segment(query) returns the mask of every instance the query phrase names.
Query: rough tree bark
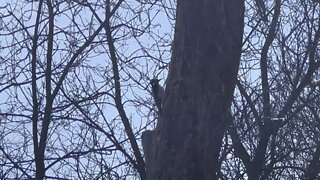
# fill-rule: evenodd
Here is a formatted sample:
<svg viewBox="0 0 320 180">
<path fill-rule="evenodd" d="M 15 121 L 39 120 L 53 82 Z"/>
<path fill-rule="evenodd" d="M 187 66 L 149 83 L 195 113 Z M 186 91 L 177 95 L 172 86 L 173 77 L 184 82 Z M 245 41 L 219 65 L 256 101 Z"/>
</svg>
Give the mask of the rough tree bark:
<svg viewBox="0 0 320 180">
<path fill-rule="evenodd" d="M 221 145 L 222 137 L 228 123 L 225 119 L 230 108 L 234 90 L 242 46 L 244 1 L 242 0 L 199 0 L 196 2 L 192 0 L 177 0 L 177 17 L 173 50 L 173 54 L 167 84 L 166 93 L 162 116 L 160 118 L 158 126 L 153 134 L 152 145 L 156 146 L 153 159 L 152 166 L 147 162 L 147 172 L 149 179 L 158 180 L 176 180 L 180 179 L 189 180 L 200 179 L 204 180 L 209 179 L 217 179 L 216 173 L 220 171 L 218 160 Z"/>
</svg>

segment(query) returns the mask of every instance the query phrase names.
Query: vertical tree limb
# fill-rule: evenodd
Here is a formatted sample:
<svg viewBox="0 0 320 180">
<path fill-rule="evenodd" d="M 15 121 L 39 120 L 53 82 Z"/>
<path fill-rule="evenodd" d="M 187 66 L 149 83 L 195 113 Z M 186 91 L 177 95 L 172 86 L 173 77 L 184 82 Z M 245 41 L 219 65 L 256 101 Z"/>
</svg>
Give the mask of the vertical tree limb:
<svg viewBox="0 0 320 180">
<path fill-rule="evenodd" d="M 115 99 L 116 107 L 118 111 L 122 121 L 125 128 L 126 133 L 128 137 L 135 157 L 137 162 L 138 171 L 141 179 L 144 180 L 146 179 L 145 164 L 145 163 L 142 156 L 140 151 L 132 129 L 128 118 L 124 110 L 124 108 L 122 102 L 120 78 L 116 54 L 116 50 L 114 45 L 114 41 L 112 37 L 110 26 L 110 2 L 111 1 L 107 0 L 106 5 L 106 20 L 109 20 L 106 24 L 105 29 L 107 37 L 107 43 L 110 51 L 109 51 L 111 58 L 112 66 L 114 77 L 113 77 L 115 85 Z"/>
<path fill-rule="evenodd" d="M 32 92 L 32 99 L 33 103 L 32 112 L 32 128 L 33 142 L 34 154 L 36 166 L 37 168 L 37 164 L 41 164 L 38 156 L 39 149 L 38 151 L 38 124 L 39 112 L 38 107 L 39 109 L 39 104 L 37 94 L 37 84 L 36 79 L 37 81 L 37 75 L 36 71 L 37 67 L 37 57 L 38 37 L 39 39 L 38 32 L 42 8 L 43 0 L 40 0 L 39 3 L 35 25 L 33 37 L 32 42 L 32 55 L 31 64 Z"/>
<path fill-rule="evenodd" d="M 271 113 L 270 90 L 269 82 L 268 77 L 268 52 L 271 45 L 275 37 L 277 27 L 280 13 L 281 0 L 276 0 L 275 3 L 274 13 L 273 17 L 267 37 L 261 52 L 260 65 L 262 86 L 263 108 L 263 120 L 264 124 L 260 130 L 260 137 L 253 161 L 252 160 L 254 169 L 248 170 L 251 175 L 250 179 L 258 179 L 260 173 L 261 173 L 264 163 L 266 151 L 271 133 Z"/>
<path fill-rule="evenodd" d="M 52 117 L 52 109 L 53 99 L 51 90 L 52 90 L 51 86 L 52 64 L 53 41 L 54 33 L 53 35 L 54 29 L 54 18 L 53 7 L 51 1 L 52 0 L 47 0 L 46 2 L 48 10 L 49 17 L 48 18 L 48 31 L 49 29 L 48 36 L 48 42 L 47 46 L 48 46 L 46 57 L 46 72 L 45 76 L 46 88 L 46 102 L 44 116 L 43 120 L 42 125 L 38 150 L 38 151 L 36 155 L 38 157 L 38 161 L 36 161 L 36 179 L 43 179 L 45 175 L 45 166 L 44 164 L 45 152 L 47 140 L 48 135 L 49 127 Z"/>
</svg>

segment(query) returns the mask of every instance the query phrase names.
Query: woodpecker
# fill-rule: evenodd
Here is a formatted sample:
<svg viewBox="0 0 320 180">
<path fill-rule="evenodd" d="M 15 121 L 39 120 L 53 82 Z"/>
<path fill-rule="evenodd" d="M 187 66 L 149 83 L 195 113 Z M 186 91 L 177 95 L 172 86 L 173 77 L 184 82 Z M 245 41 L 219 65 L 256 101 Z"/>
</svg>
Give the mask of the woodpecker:
<svg viewBox="0 0 320 180">
<path fill-rule="evenodd" d="M 155 78 L 151 80 L 150 83 L 152 87 L 152 94 L 156 105 L 158 109 L 158 113 L 161 114 L 162 110 L 162 106 L 164 94 L 165 93 L 164 89 L 159 83 L 160 80 Z"/>
</svg>

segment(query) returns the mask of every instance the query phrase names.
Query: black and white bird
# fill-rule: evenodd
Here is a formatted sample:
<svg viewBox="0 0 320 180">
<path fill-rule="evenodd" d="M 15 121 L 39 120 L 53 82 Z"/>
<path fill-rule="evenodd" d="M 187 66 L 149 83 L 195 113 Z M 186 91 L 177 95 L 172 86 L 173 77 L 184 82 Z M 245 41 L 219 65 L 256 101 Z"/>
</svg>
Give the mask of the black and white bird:
<svg viewBox="0 0 320 180">
<path fill-rule="evenodd" d="M 164 89 L 159 83 L 160 80 L 155 78 L 153 79 L 151 79 L 150 83 L 152 87 L 152 94 L 156 105 L 158 109 L 158 113 L 161 114 L 162 112 L 162 107 L 164 95 L 165 92 Z"/>
</svg>

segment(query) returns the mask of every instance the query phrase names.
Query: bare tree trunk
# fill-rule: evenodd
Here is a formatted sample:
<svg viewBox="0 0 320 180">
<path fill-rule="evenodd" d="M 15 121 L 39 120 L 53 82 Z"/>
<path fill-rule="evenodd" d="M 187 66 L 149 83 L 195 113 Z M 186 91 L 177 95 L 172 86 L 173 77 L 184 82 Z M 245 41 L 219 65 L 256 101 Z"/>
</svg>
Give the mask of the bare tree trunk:
<svg viewBox="0 0 320 180">
<path fill-rule="evenodd" d="M 152 144 L 156 146 L 154 159 L 154 167 L 147 168 L 149 179 L 159 180 L 168 179 L 175 180 L 182 179 L 186 180 L 191 179 L 217 179 L 216 175 L 220 170 L 218 159 L 222 140 L 222 136 L 228 124 L 225 119 L 230 107 L 233 95 L 242 46 L 244 2 L 243 0 L 198 0 L 196 3 L 192 0 L 178 0 L 177 7 L 177 18 L 173 51 L 173 55 L 167 85 L 163 113 L 156 130 L 153 134 L 153 140 Z"/>
</svg>

